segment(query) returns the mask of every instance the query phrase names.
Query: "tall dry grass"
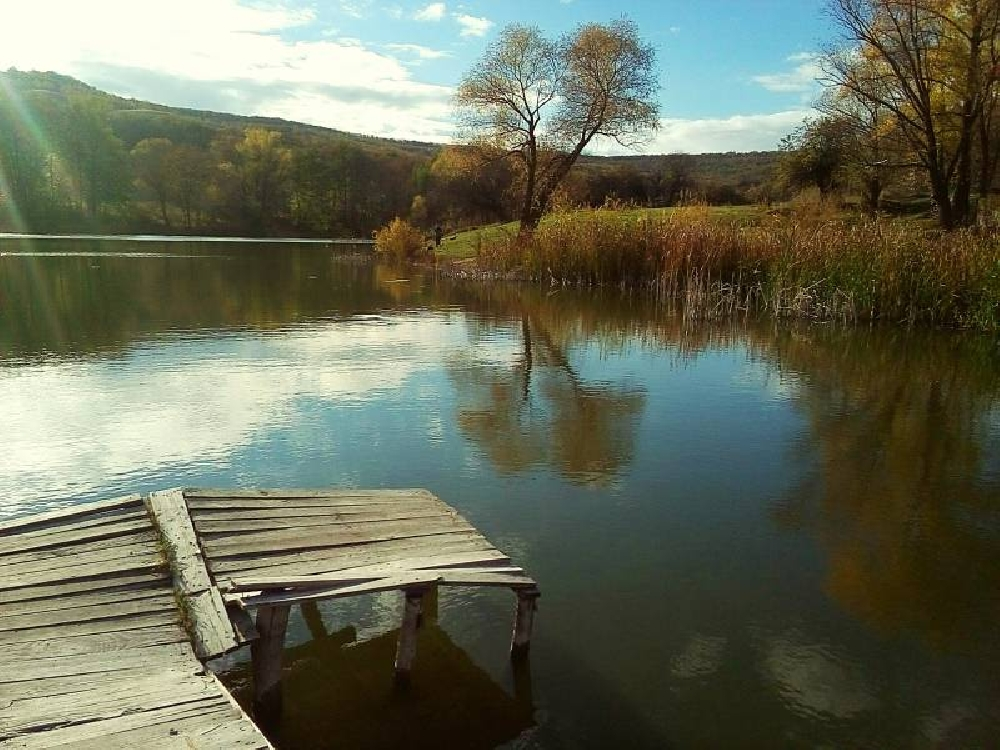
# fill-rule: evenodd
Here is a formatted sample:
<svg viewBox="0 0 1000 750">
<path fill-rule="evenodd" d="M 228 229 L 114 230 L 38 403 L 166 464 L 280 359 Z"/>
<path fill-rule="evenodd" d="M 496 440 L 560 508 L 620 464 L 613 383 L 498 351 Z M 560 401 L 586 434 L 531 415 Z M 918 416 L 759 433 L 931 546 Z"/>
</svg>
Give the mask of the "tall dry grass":
<svg viewBox="0 0 1000 750">
<path fill-rule="evenodd" d="M 499 236 L 484 244 L 479 256 L 482 269 L 493 273 L 517 270 L 528 278 L 554 284 L 649 288 L 659 295 L 681 299 L 688 314 L 706 317 L 765 310 L 779 316 L 798 316 L 855 321 L 877 319 L 955 325 L 991 330 L 1000 329 L 1000 239 L 996 233 L 965 230 L 945 234 L 926 230 L 911 222 L 879 219 L 857 223 L 798 215 L 768 218 L 756 225 L 719 218 L 703 207 L 692 206 L 662 214 L 598 209 L 557 214 L 544 221 L 530 237 Z"/>
</svg>

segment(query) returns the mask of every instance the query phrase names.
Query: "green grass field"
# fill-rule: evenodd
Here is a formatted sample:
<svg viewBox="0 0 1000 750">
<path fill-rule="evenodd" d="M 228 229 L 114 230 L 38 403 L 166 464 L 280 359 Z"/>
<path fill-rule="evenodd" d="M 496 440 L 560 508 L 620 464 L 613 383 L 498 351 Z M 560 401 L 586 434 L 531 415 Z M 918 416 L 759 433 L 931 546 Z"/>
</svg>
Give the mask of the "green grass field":
<svg viewBox="0 0 1000 750">
<path fill-rule="evenodd" d="M 500 223 L 465 230 L 446 235 L 436 253 L 437 257 L 458 261 L 475 258 L 482 243 L 501 238 L 504 234 L 512 237 L 518 233 L 519 221 Z M 765 210 L 758 206 L 720 206 L 699 208 L 707 212 L 709 218 L 751 224 L 760 221 L 766 214 Z M 679 210 L 691 210 L 675 207 L 664 208 L 638 208 L 620 209 L 607 212 L 623 222 L 637 219 L 641 216 L 658 217 L 668 215 Z M 543 218 L 542 225 L 560 214 L 554 214 Z"/>
</svg>

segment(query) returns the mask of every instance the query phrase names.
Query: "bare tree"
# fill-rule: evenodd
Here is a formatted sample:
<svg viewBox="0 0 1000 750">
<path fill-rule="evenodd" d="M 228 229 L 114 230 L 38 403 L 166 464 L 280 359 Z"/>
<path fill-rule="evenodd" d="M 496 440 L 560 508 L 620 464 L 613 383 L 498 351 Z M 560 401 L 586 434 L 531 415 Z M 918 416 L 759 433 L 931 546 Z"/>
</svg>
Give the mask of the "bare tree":
<svg viewBox="0 0 1000 750">
<path fill-rule="evenodd" d="M 847 48 L 826 56 L 826 70 L 829 80 L 860 99 L 890 111 L 926 172 L 939 210 L 940 223 L 946 230 L 969 221 L 974 139 L 986 106 L 991 106 L 998 76 L 998 33 L 1000 29 L 1000 4 L 995 0 L 830 0 L 831 14 L 844 31 Z"/>
<path fill-rule="evenodd" d="M 518 160 L 522 175 L 522 196 L 519 215 L 523 232 L 532 230 L 545 212 L 554 193 L 584 149 L 597 137 L 606 137 L 628 147 L 640 143 L 645 133 L 658 128 L 658 106 L 653 100 L 658 87 L 654 72 L 655 50 L 639 39 L 636 25 L 625 18 L 606 25 L 588 23 L 558 41 L 548 40 L 536 27 L 508 25 L 461 82 L 455 98 L 467 141 L 480 143 Z"/>
</svg>

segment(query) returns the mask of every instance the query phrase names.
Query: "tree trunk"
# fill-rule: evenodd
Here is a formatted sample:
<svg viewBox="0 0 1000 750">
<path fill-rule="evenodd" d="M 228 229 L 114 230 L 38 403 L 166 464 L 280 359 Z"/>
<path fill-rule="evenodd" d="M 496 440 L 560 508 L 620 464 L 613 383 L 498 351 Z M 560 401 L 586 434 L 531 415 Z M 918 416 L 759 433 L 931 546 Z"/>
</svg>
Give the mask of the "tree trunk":
<svg viewBox="0 0 1000 750">
<path fill-rule="evenodd" d="M 991 99 L 978 121 L 979 155 L 978 190 L 981 198 L 993 192 L 993 184 L 998 162 L 998 148 L 992 137 L 995 102 Z"/>
<path fill-rule="evenodd" d="M 967 225 L 971 220 L 972 156 L 972 150 L 975 128 L 975 120 L 969 104 L 964 109 L 962 120 L 962 127 L 958 149 L 955 177 L 955 189 L 952 199 L 952 217 L 954 226 Z"/>
<path fill-rule="evenodd" d="M 165 226 L 168 228 L 170 227 L 170 223 L 168 215 L 166 201 L 162 196 L 159 201 L 160 205 L 162 218 Z"/>
<path fill-rule="evenodd" d="M 537 147 L 533 137 L 529 144 L 528 153 L 525 157 L 525 167 L 526 171 L 524 191 L 519 219 L 520 223 L 519 233 L 524 234 L 533 232 L 541 219 L 541 212 L 538 208 L 536 199 L 537 175 Z"/>
<path fill-rule="evenodd" d="M 541 218 L 541 212 L 533 205 L 525 205 L 522 209 L 520 216 L 520 226 L 519 233 L 524 234 L 531 234 L 537 227 Z"/>
<path fill-rule="evenodd" d="M 933 170 L 930 175 L 933 199 L 937 205 L 938 215 L 938 222 L 942 229 L 948 231 L 954 228 L 955 224 L 948 182 L 946 178 L 936 170 Z"/>
<path fill-rule="evenodd" d="M 881 194 L 883 190 L 881 180 L 878 174 L 869 177 L 864 181 L 863 190 L 864 209 L 868 213 L 874 215 L 879 211 Z"/>
</svg>

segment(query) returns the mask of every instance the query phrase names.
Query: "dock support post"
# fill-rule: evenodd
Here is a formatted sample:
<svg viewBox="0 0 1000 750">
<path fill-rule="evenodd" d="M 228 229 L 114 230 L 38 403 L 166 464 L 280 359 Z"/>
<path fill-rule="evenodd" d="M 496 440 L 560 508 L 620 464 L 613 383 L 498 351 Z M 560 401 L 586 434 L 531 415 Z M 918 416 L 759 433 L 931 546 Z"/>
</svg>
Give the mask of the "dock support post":
<svg viewBox="0 0 1000 750">
<path fill-rule="evenodd" d="M 517 599 L 510 651 L 511 660 L 516 661 L 524 659 L 527 655 L 529 650 L 535 611 L 537 610 L 537 600 L 541 594 L 537 589 L 515 589 Z"/>
<path fill-rule="evenodd" d="M 273 724 L 280 718 L 282 709 L 282 688 L 281 681 L 283 649 L 290 607 L 286 606 L 263 606 L 258 609 L 256 619 L 256 627 L 260 637 L 251 643 L 251 654 L 254 696 L 254 713 L 263 724 Z"/>
<path fill-rule="evenodd" d="M 421 611 L 422 598 L 426 590 L 426 587 L 412 587 L 406 589 L 403 615 L 398 640 L 395 664 L 395 680 L 398 685 L 404 686 L 409 683 L 410 673 L 416 650 L 417 629 Z"/>
<path fill-rule="evenodd" d="M 418 628 L 422 628 L 426 624 L 435 625 L 438 621 L 438 605 L 439 587 L 433 584 L 426 589 L 421 599 L 421 605 L 418 620 Z"/>
</svg>

